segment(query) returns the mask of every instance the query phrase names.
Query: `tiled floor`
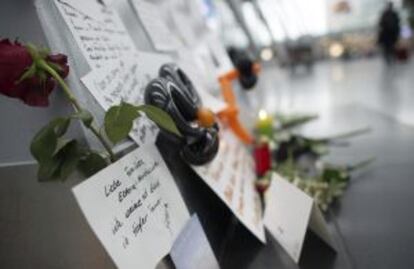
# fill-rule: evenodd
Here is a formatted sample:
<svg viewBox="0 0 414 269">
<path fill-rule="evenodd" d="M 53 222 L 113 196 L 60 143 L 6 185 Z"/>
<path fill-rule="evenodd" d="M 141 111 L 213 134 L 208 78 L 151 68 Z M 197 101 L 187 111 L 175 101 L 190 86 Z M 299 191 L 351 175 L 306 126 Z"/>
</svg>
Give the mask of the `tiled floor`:
<svg viewBox="0 0 414 269">
<path fill-rule="evenodd" d="M 331 108 L 351 104 L 358 104 L 365 107 L 390 116 L 403 123 L 414 125 L 414 62 L 399 64 L 389 67 L 385 65 L 380 58 L 345 61 L 334 61 L 324 62 L 316 65 L 311 73 L 299 69 L 294 75 L 288 70 L 282 70 L 276 67 L 264 69 L 259 89 L 262 93 L 257 101 L 270 112 L 278 111 L 293 112 L 301 111 L 322 113 L 327 112 Z"/>
</svg>

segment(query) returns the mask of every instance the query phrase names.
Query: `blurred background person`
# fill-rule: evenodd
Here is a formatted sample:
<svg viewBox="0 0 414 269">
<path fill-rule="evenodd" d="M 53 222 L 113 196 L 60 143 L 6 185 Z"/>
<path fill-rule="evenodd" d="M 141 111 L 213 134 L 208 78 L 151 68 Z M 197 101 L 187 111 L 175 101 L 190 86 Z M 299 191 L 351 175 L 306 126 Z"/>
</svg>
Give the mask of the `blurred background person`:
<svg viewBox="0 0 414 269">
<path fill-rule="evenodd" d="M 387 64 L 391 64 L 394 59 L 395 46 L 398 40 L 400 31 L 400 20 L 398 15 L 396 11 L 394 10 L 392 2 L 388 2 L 387 6 L 381 15 L 379 23 L 379 32 L 378 41 L 380 46 L 382 47 L 384 58 Z"/>
</svg>

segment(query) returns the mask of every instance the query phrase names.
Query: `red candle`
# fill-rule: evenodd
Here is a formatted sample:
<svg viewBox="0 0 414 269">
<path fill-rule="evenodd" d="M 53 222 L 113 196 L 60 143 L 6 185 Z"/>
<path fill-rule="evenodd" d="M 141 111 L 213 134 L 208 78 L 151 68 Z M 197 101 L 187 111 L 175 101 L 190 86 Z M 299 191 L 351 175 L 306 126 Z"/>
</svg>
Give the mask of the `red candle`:
<svg viewBox="0 0 414 269">
<path fill-rule="evenodd" d="M 270 149 L 268 143 L 260 143 L 255 146 L 254 151 L 254 157 L 256 165 L 256 172 L 259 177 L 261 177 L 265 175 L 267 171 L 269 171 L 271 167 L 271 156 Z"/>
</svg>

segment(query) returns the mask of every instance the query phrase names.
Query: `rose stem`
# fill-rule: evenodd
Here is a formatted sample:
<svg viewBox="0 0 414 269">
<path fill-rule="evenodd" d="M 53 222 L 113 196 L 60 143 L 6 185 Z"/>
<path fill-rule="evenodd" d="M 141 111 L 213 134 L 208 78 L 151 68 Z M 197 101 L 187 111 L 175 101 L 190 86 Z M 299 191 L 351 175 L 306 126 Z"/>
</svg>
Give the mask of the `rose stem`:
<svg viewBox="0 0 414 269">
<path fill-rule="evenodd" d="M 57 81 L 62 88 L 66 96 L 72 104 L 77 112 L 83 111 L 79 103 L 65 82 L 55 70 L 47 64 L 48 63 L 44 60 L 42 59 L 38 61 L 38 66 L 42 68 L 46 71 Z M 84 124 L 84 126 L 90 130 L 98 139 L 104 147 L 108 153 L 111 162 L 115 162 L 116 160 L 115 154 L 113 152 L 110 145 L 102 135 L 99 131 L 94 124 L 95 121 L 93 117 L 93 122 L 88 126 Z"/>
</svg>

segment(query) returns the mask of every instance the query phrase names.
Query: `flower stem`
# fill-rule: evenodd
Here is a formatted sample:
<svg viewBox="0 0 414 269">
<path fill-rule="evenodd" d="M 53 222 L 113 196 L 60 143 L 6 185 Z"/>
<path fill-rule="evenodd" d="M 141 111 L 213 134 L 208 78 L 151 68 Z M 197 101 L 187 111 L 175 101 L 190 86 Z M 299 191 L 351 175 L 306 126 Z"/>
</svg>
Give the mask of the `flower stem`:
<svg viewBox="0 0 414 269">
<path fill-rule="evenodd" d="M 376 160 L 374 159 L 376 158 L 372 157 L 368 159 L 360 162 L 356 164 L 352 165 L 349 165 L 347 168 L 348 171 L 351 172 L 365 167 L 369 165 Z"/>
<path fill-rule="evenodd" d="M 366 128 L 362 128 L 354 130 L 344 133 L 336 135 L 329 137 L 322 138 L 316 139 L 311 139 L 317 142 L 322 142 L 327 143 L 334 140 L 344 139 L 349 138 L 355 136 L 361 135 L 367 133 L 371 131 L 371 128 L 369 127 L 364 127 Z"/>
<path fill-rule="evenodd" d="M 83 110 L 78 101 L 73 94 L 65 82 L 55 70 L 44 60 L 40 59 L 37 63 L 39 67 L 43 69 L 51 75 L 58 83 L 62 87 L 63 91 L 73 106 L 76 112 L 80 112 Z M 108 142 L 102 135 L 96 127 L 93 122 L 89 125 L 84 124 L 84 126 L 90 130 L 97 138 L 103 146 L 108 153 L 111 162 L 115 162 L 116 160 L 115 154 L 113 152 L 111 146 Z"/>
</svg>

